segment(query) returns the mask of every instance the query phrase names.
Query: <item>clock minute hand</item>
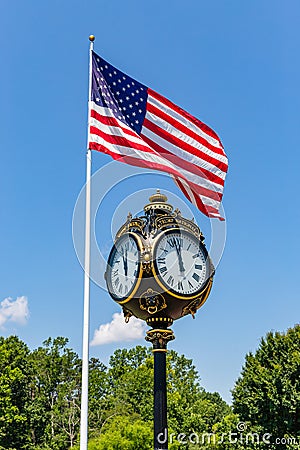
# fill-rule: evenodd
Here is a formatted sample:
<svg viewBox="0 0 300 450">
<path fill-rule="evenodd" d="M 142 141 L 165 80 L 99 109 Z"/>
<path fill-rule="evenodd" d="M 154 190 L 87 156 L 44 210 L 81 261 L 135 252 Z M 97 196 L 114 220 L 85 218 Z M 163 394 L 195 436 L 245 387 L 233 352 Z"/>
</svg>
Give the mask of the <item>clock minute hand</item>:
<svg viewBox="0 0 300 450">
<path fill-rule="evenodd" d="M 125 251 L 125 259 L 123 255 L 124 268 L 125 276 L 126 278 L 128 273 L 128 269 L 127 254 L 127 248 Z"/>
<path fill-rule="evenodd" d="M 181 253 L 181 247 L 179 243 L 177 247 L 177 242 L 175 242 L 175 245 L 178 257 L 179 267 L 180 272 L 185 272 L 185 267 L 184 269 L 183 261 Z"/>
<path fill-rule="evenodd" d="M 121 252 L 120 252 L 122 257 L 123 263 L 124 273 L 127 278 L 127 261 L 126 256 L 127 258 L 126 251 L 125 253 L 123 247 L 121 247 Z"/>
</svg>

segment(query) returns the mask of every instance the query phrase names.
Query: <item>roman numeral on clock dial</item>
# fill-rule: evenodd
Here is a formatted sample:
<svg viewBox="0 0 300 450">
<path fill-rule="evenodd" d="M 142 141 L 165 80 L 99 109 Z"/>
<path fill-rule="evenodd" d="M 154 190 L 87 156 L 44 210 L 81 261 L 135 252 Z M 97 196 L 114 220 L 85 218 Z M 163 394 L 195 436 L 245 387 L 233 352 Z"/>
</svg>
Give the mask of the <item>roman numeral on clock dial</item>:
<svg viewBox="0 0 300 450">
<path fill-rule="evenodd" d="M 174 285 L 174 280 L 173 276 L 170 275 L 167 281 L 168 284 L 172 286 Z"/>
<path fill-rule="evenodd" d="M 178 291 L 183 291 L 183 284 L 180 280 L 180 282 L 178 282 L 177 287 Z"/>
</svg>

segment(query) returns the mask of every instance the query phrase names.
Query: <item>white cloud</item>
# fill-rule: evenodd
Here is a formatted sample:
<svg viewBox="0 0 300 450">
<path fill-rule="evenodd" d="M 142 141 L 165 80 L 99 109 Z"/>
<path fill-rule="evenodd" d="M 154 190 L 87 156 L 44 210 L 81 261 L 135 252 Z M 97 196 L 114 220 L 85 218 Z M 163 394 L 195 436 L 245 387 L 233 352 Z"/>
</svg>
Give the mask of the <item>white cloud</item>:
<svg viewBox="0 0 300 450">
<path fill-rule="evenodd" d="M 124 317 L 122 313 L 114 313 L 113 316 L 112 321 L 108 323 L 100 325 L 98 329 L 95 330 L 93 338 L 91 342 L 92 346 L 102 345 L 114 342 L 134 341 L 143 338 L 144 336 L 146 326 L 145 326 L 144 322 L 131 316 L 129 323 L 125 323 Z"/>
<path fill-rule="evenodd" d="M 16 297 L 16 301 L 9 297 L 4 299 L 0 304 L 0 327 L 2 327 L 8 322 L 14 322 L 22 325 L 26 324 L 29 317 L 28 299 L 24 296 Z"/>
</svg>

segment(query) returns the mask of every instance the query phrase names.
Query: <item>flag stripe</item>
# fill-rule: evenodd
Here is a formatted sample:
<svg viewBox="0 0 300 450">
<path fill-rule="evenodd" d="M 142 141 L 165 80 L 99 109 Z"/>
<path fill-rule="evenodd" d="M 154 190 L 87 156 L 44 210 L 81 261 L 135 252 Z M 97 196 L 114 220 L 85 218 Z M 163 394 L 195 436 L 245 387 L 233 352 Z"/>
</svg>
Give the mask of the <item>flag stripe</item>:
<svg viewBox="0 0 300 450">
<path fill-rule="evenodd" d="M 99 123 L 104 125 L 108 125 L 112 127 L 120 128 L 127 134 L 131 136 L 138 136 L 137 133 L 132 130 L 128 127 L 124 127 L 122 122 L 117 120 L 114 116 L 109 116 L 108 113 L 109 112 L 108 108 L 102 108 L 102 110 L 107 110 L 105 111 L 97 112 L 95 108 L 91 110 L 91 114 L 90 125 L 94 123 L 92 119 L 94 119 L 99 122 Z M 97 107 L 97 111 L 101 108 Z"/>
<path fill-rule="evenodd" d="M 90 142 L 90 149 L 99 151 L 108 154 L 114 158 L 115 160 L 119 160 L 128 164 L 138 166 L 138 167 L 149 168 L 166 172 L 172 174 L 179 179 L 180 175 L 182 180 L 182 174 L 174 169 L 166 166 L 164 164 L 153 161 L 148 160 L 144 160 L 136 156 L 135 152 L 133 152 L 129 149 L 124 150 L 123 146 L 119 151 L 118 146 L 104 142 L 100 144 L 94 142 Z M 217 212 L 220 204 L 220 201 L 213 200 L 205 195 L 198 193 L 200 194 L 196 194 L 202 202 L 208 208 L 207 211 L 212 211 Z M 193 186 L 200 191 L 204 193 L 208 193 L 210 196 L 211 191 L 206 190 L 190 182 L 188 182 L 188 186 Z"/>
<path fill-rule="evenodd" d="M 182 175 L 190 182 L 202 188 L 206 189 L 205 193 L 212 198 L 221 200 L 221 187 L 215 185 L 209 180 L 194 174 L 177 165 L 174 161 L 170 161 L 153 151 L 150 146 L 149 146 L 141 140 L 144 145 L 139 144 L 130 140 L 125 136 L 118 136 L 107 133 L 95 127 L 91 127 L 91 136 L 90 134 L 91 143 L 96 143 L 109 148 L 111 151 L 111 144 L 116 146 L 116 151 L 121 154 L 124 152 L 124 155 L 137 157 L 143 159 L 146 167 L 147 167 L 147 160 L 154 169 L 154 165 L 157 164 L 161 167 L 163 164 L 165 170 L 178 176 Z M 156 170 L 161 170 L 160 168 Z"/>
<path fill-rule="evenodd" d="M 219 180 L 216 176 L 216 183 L 211 174 L 207 178 L 205 168 L 201 168 L 178 157 L 164 148 L 161 147 L 146 136 L 140 137 L 137 133 L 133 133 L 135 136 L 125 134 L 127 129 L 131 131 L 129 127 L 116 119 L 114 120 L 115 127 L 110 126 L 106 126 L 101 122 L 98 124 L 95 118 L 90 120 L 90 126 L 91 134 L 97 135 L 104 139 L 110 143 L 115 143 L 120 146 L 131 147 L 141 152 L 152 153 L 161 159 L 161 161 L 170 163 L 179 167 L 179 170 L 185 170 L 190 176 L 186 178 L 199 185 L 199 183 L 207 188 L 220 193 L 222 189 L 223 180 Z M 100 111 L 105 114 L 105 108 L 97 107 L 98 117 L 100 117 Z M 140 154 L 141 157 L 147 158 L 147 155 Z M 163 161 L 164 157 L 167 161 Z M 100 124 L 103 126 L 100 128 Z M 118 124 L 122 124 L 119 127 Z"/>
<path fill-rule="evenodd" d="M 160 109 L 164 109 L 163 107 L 172 112 L 175 118 L 178 117 L 181 122 L 183 118 L 187 120 L 188 127 L 192 125 L 196 126 L 199 134 L 205 139 L 213 146 L 214 146 L 216 151 L 222 155 L 224 154 L 223 147 L 221 142 L 217 135 L 211 128 L 182 109 L 166 98 L 149 88 L 148 89 L 148 102 L 156 104 L 155 103 L 157 100 Z"/>
<path fill-rule="evenodd" d="M 172 164 L 166 165 L 167 161 L 159 156 L 151 153 L 146 153 L 147 159 L 143 158 L 139 151 L 132 148 L 135 144 L 128 140 L 126 136 L 125 137 L 121 136 L 121 146 L 117 145 L 118 141 L 118 137 L 107 134 L 102 132 L 98 129 L 91 128 L 91 136 L 99 142 L 98 146 L 90 142 L 90 148 L 108 153 L 116 159 L 120 159 L 125 162 L 143 167 L 149 167 L 156 170 L 166 171 L 178 177 L 186 176 L 188 182 L 201 197 L 202 204 L 206 204 L 209 202 L 213 208 L 218 209 L 222 195 L 217 193 L 209 187 L 208 189 L 202 186 L 206 180 L 198 180 L 198 184 L 194 183 L 195 179 L 191 179 L 190 173 L 178 168 Z M 93 130 L 97 132 L 97 135 L 93 134 Z M 123 146 L 127 142 L 129 147 Z M 126 155 L 126 160 L 121 158 Z M 199 200 L 197 204 L 199 208 Z M 206 211 L 209 212 L 209 211 L 206 207 Z M 140 145 L 139 148 L 144 147 Z"/>
<path fill-rule="evenodd" d="M 181 158 L 177 157 L 172 151 L 169 151 L 169 144 L 161 145 L 157 144 L 158 139 L 156 135 L 146 130 L 142 129 L 144 133 L 142 135 L 144 141 L 159 154 L 163 156 L 168 160 L 174 163 L 184 169 L 190 171 L 191 174 L 194 174 L 204 179 L 213 183 L 211 186 L 213 186 L 216 188 L 222 189 L 223 184 L 223 180 L 211 173 L 206 169 L 202 167 L 196 166 L 189 162 L 190 161 L 185 161 Z"/>
<path fill-rule="evenodd" d="M 209 179 L 209 175 L 208 171 L 193 164 L 187 161 L 184 161 L 162 147 L 159 146 L 145 135 L 142 140 L 138 135 L 132 136 L 126 134 L 126 128 L 113 126 L 105 126 L 104 121 L 97 122 L 101 115 L 97 114 L 97 121 L 94 117 L 90 121 L 90 133 L 100 137 L 111 143 L 115 143 L 120 146 L 130 146 L 137 150 L 153 153 L 160 157 L 165 157 L 168 161 L 193 174 L 199 177 L 207 180 Z M 210 177 L 211 181 L 220 184 L 218 178 L 214 179 Z M 100 130 L 100 124 L 102 124 L 102 128 Z M 195 182 L 199 183 L 198 178 Z M 146 154 L 144 157 L 147 158 Z"/>
<path fill-rule="evenodd" d="M 174 181 L 187 198 L 201 211 L 205 214 L 216 217 L 222 220 L 221 216 L 219 214 L 217 209 L 212 206 L 203 203 L 199 197 L 196 193 L 194 194 L 190 186 L 182 179 L 173 176 Z"/>
<path fill-rule="evenodd" d="M 173 177 L 173 178 L 175 182 L 182 191 L 187 198 L 201 211 L 205 214 L 207 214 L 212 217 L 218 218 L 218 219 L 223 221 L 224 220 L 218 211 L 219 207 L 218 205 L 218 209 L 206 203 L 206 198 L 205 201 L 205 205 L 202 201 L 204 197 L 198 195 L 192 190 L 191 185 L 189 185 L 186 181 L 181 178 L 180 179 L 175 177 Z"/>
<path fill-rule="evenodd" d="M 215 165 L 226 171 L 227 165 L 227 158 L 220 154 L 215 152 L 212 145 L 205 139 L 200 136 L 197 132 L 192 129 L 181 122 L 170 115 L 171 110 L 164 111 L 159 108 L 155 106 L 150 102 L 148 102 L 147 109 L 146 118 L 155 123 L 165 130 L 170 132 L 173 127 L 180 132 L 180 136 L 185 142 L 192 143 L 195 148 L 192 153 L 197 154 L 199 150 L 201 153 L 211 158 L 211 162 Z"/>
<path fill-rule="evenodd" d="M 215 166 L 205 160 L 205 159 L 194 156 L 191 152 L 186 158 L 186 154 L 190 146 L 190 145 L 183 142 L 180 143 L 180 139 L 167 133 L 162 130 L 156 125 L 151 122 L 147 119 L 145 119 L 141 135 L 143 138 L 146 137 L 150 139 L 157 144 L 158 148 L 165 149 L 175 157 L 179 158 L 185 162 L 186 165 L 191 163 L 197 168 L 203 170 L 203 173 L 208 175 L 212 174 L 212 176 L 215 182 L 223 186 L 224 182 L 225 173 Z"/>
</svg>

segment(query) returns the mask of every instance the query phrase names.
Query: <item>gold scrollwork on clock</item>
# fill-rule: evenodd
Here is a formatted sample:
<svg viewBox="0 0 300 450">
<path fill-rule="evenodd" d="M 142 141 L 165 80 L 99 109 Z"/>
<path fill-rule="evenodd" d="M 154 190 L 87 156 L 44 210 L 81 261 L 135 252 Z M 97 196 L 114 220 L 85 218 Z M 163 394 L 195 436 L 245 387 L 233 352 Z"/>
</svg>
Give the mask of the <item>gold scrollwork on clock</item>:
<svg viewBox="0 0 300 450">
<path fill-rule="evenodd" d="M 169 228 L 179 229 L 183 229 L 189 231 L 202 241 L 204 241 L 204 237 L 196 223 L 192 220 L 186 219 L 182 217 L 179 210 L 175 210 L 175 212 L 171 215 L 167 215 L 160 217 L 156 218 L 155 222 L 155 226 L 157 230 L 162 231 Z"/>
<path fill-rule="evenodd" d="M 128 323 L 130 319 L 133 315 L 131 311 L 130 311 L 126 308 L 123 306 L 123 313 L 125 321 L 125 323 Z"/>
<path fill-rule="evenodd" d="M 142 264 L 142 271 L 148 274 L 150 274 L 152 270 L 152 267 L 150 262 L 143 261 Z"/>
<path fill-rule="evenodd" d="M 207 299 L 211 290 L 212 285 L 213 281 L 213 277 L 211 277 L 208 282 L 207 286 L 205 288 L 202 292 L 200 296 L 194 299 L 184 307 L 182 309 L 182 313 L 181 315 L 182 317 L 186 315 L 191 314 L 194 320 L 197 311 L 205 302 Z"/>
<path fill-rule="evenodd" d="M 143 219 L 137 218 L 132 218 L 132 216 L 130 212 L 127 217 L 127 221 L 126 222 L 118 231 L 116 235 L 116 239 L 118 238 L 129 231 L 141 233 L 139 234 L 143 235 L 145 234 L 145 222 Z"/>
<path fill-rule="evenodd" d="M 195 315 L 200 305 L 201 301 L 202 300 L 198 298 L 189 303 L 187 306 L 183 307 L 182 312 L 182 316 L 184 316 L 190 314 L 191 314 L 194 320 L 195 316 Z"/>
<path fill-rule="evenodd" d="M 149 342 L 153 342 L 157 341 L 162 345 L 166 345 L 167 342 L 175 339 L 175 337 L 173 331 L 169 329 L 153 329 L 146 332 L 147 335 L 145 339 Z"/>
</svg>

